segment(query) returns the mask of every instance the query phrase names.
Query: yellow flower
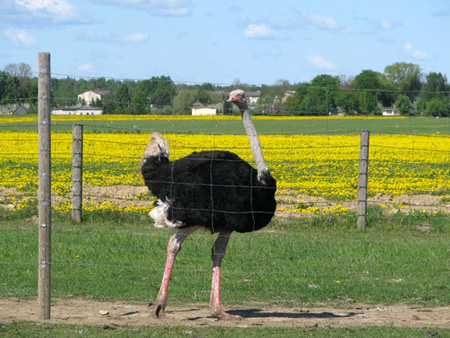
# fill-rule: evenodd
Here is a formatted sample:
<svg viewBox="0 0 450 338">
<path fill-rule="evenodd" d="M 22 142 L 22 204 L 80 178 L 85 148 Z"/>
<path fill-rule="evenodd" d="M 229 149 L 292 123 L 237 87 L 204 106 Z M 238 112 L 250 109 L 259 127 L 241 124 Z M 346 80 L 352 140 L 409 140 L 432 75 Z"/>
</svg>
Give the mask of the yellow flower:
<svg viewBox="0 0 450 338">
<path fill-rule="evenodd" d="M 261 135 L 260 140 L 268 166 L 277 180 L 278 195 L 291 194 L 299 197 L 302 205 L 285 207 L 281 210 L 302 214 L 348 214 L 352 210 L 341 205 L 319 208 L 320 200 L 314 200 L 311 196 L 321 197 L 333 201 L 357 200 L 360 135 L 308 135 L 294 134 L 290 135 Z M 441 190 L 447 199 L 450 185 L 450 167 L 447 162 L 450 151 L 450 137 L 443 135 L 371 135 L 369 161 L 369 197 L 377 194 L 397 196 Z M 148 135 L 133 133 L 85 133 L 84 138 L 83 178 L 84 184 L 93 187 L 126 185 L 140 187 L 144 185 L 139 170 L 140 157 L 148 141 Z M 0 149 L 6 149 L 0 157 L 0 187 L 14 187 L 20 194 L 15 192 L 12 197 L 18 210 L 35 205 L 38 186 L 38 132 L 22 132 L 0 131 Z M 170 155 L 172 161 L 196 151 L 217 149 L 232 151 L 255 167 L 247 135 L 164 134 L 171 146 Z M 61 201 L 52 205 L 54 209 L 63 212 L 70 212 L 72 141 L 72 133 L 52 133 L 52 194 Z M 84 201 L 85 210 L 105 210 L 140 213 L 145 216 L 152 208 L 150 194 L 135 194 L 121 196 L 121 200 L 136 199 L 128 203 L 118 203 L 109 196 L 105 196 L 105 202 Z M 129 119 L 129 116 L 114 115 L 98 117 L 83 116 L 83 120 L 95 119 L 114 120 Z M 132 116 L 135 120 L 162 119 L 157 116 Z M 399 203 L 393 210 L 406 210 L 410 206 Z M 66 116 L 54 120 L 68 121 L 80 117 Z M 238 116 L 221 116 L 214 119 L 238 119 Z M 299 196 L 309 196 L 310 205 Z M 174 117 L 170 119 L 192 119 L 192 117 Z M 29 116 L 22 119 L 34 119 L 38 117 Z M 1 123 L 8 123 L 8 119 L 1 119 Z M 22 118 L 13 118 L 16 123 Z M 282 118 L 269 117 L 274 120 Z M 145 204 L 134 203 L 141 201 Z"/>
</svg>

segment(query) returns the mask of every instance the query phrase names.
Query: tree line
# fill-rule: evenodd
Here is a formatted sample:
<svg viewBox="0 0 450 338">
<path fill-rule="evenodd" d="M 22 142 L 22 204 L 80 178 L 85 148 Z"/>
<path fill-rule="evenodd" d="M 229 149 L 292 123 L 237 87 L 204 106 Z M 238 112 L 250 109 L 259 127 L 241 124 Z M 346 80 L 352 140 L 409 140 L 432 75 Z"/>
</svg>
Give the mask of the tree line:
<svg viewBox="0 0 450 338">
<path fill-rule="evenodd" d="M 272 85 L 249 85 L 236 80 L 232 85 L 226 86 L 208 83 L 200 84 L 177 84 L 168 76 L 157 76 L 143 80 L 124 80 L 100 78 L 51 78 L 52 106 L 72 106 L 80 104 L 77 95 L 89 90 L 104 90 L 108 92 L 102 101 L 93 104 L 103 107 L 104 113 L 109 114 L 119 113 L 140 114 L 190 114 L 192 107 L 212 106 L 224 113 L 231 113 L 232 107 L 225 102 L 226 93 L 234 88 L 239 87 L 247 91 L 259 91 L 261 95 L 257 103 L 252 108 L 255 114 L 326 115 L 338 107 L 347 114 L 381 115 L 381 107 L 394 107 L 400 114 L 426 114 L 432 116 L 449 116 L 450 100 L 450 86 L 445 75 L 435 72 L 424 75 L 419 66 L 411 63 L 398 62 L 384 68 L 384 73 L 368 70 L 364 70 L 354 77 L 348 78 L 324 74 L 316 76 L 311 82 L 291 84 L 285 80 L 280 80 Z M 7 65 L 0 73 L 0 105 L 26 102 L 35 108 L 37 101 L 37 78 L 32 76 L 31 66 L 23 63 Z"/>
</svg>

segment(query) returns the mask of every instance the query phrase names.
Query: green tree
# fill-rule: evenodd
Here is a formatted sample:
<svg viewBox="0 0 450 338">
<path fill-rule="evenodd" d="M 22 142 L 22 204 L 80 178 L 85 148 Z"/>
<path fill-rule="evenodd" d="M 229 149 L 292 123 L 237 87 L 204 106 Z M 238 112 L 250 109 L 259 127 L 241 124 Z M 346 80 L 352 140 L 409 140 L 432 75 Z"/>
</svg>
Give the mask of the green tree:
<svg viewBox="0 0 450 338">
<path fill-rule="evenodd" d="M 32 76 L 32 70 L 31 66 L 25 63 L 19 63 L 17 64 L 9 64 L 4 67 L 4 71 L 10 74 L 11 77 L 24 78 L 28 78 L 29 80 Z"/>
<path fill-rule="evenodd" d="M 421 97 L 419 97 L 419 98 L 416 102 L 415 106 L 415 110 L 419 113 L 423 113 L 426 112 L 426 108 L 427 104 L 425 100 Z"/>
<path fill-rule="evenodd" d="M 5 100 L 14 98 L 14 84 L 12 78 L 9 74 L 10 73 L 0 71 L 0 99 L 5 99 Z"/>
<path fill-rule="evenodd" d="M 130 91 L 129 90 L 128 86 L 124 83 L 122 83 L 119 88 L 119 89 L 116 94 L 116 101 L 121 107 L 125 107 L 129 106 L 131 99 Z"/>
<path fill-rule="evenodd" d="M 285 105 L 287 110 L 295 114 L 299 114 L 302 110 L 302 105 L 304 100 L 308 93 L 309 87 L 312 85 L 309 83 L 301 83 L 296 89 L 294 95 L 287 99 L 287 100 Z"/>
<path fill-rule="evenodd" d="M 198 88 L 195 95 L 196 101 L 197 101 L 204 105 L 211 104 L 212 102 L 212 100 L 208 92 L 208 91 L 201 87 L 199 88 Z"/>
<path fill-rule="evenodd" d="M 175 113 L 178 114 L 190 114 L 193 106 L 196 100 L 196 98 L 195 94 L 191 91 L 186 90 L 181 92 L 174 98 L 173 103 L 175 109 Z"/>
<path fill-rule="evenodd" d="M 363 90 L 360 95 L 359 98 L 359 109 L 362 114 L 367 115 L 376 115 L 380 113 L 377 102 L 375 94 L 371 91 L 367 90 Z"/>
<path fill-rule="evenodd" d="M 160 77 L 152 77 L 151 82 L 151 87 L 155 90 L 150 91 L 149 95 L 150 103 L 157 106 L 172 105 L 172 101 L 176 94 L 176 88 L 170 77 L 162 76 Z"/>
<path fill-rule="evenodd" d="M 208 91 L 214 91 L 214 86 L 210 83 L 203 83 L 200 87 L 200 88 L 205 90 Z"/>
<path fill-rule="evenodd" d="M 80 81 L 68 77 L 64 79 L 52 78 L 51 83 L 53 102 L 54 105 L 69 106 L 77 104 L 78 100 L 77 96 L 83 91 L 77 91 L 76 86 Z"/>
<path fill-rule="evenodd" d="M 394 103 L 398 94 L 395 87 L 385 74 L 379 73 L 377 73 L 379 78 L 380 85 L 380 89 L 376 92 L 377 98 L 377 99 L 383 106 L 388 107 L 392 106 Z"/>
<path fill-rule="evenodd" d="M 394 103 L 395 99 L 392 90 L 393 90 L 392 86 L 384 74 L 379 73 L 371 70 L 364 70 L 356 76 L 352 84 L 352 88 L 356 90 L 356 94 L 359 102 L 361 102 L 360 97 L 361 91 L 366 90 L 371 91 L 375 98 L 376 102 L 381 102 L 385 106 L 390 106 Z"/>
<path fill-rule="evenodd" d="M 403 62 L 397 62 L 389 66 L 385 67 L 384 72 L 387 78 L 393 85 L 396 90 L 406 93 L 410 100 L 414 100 L 417 96 L 420 90 L 422 85 L 421 80 L 422 74 L 420 66 L 415 64 Z"/>
<path fill-rule="evenodd" d="M 356 96 L 354 92 L 346 92 L 346 93 L 340 96 L 336 99 L 336 104 L 342 108 L 347 114 L 353 114 L 353 112 L 357 110 L 358 106 L 358 101 Z"/>
<path fill-rule="evenodd" d="M 334 77 L 329 75 L 324 74 L 315 77 L 311 82 L 311 87 L 309 93 L 314 99 L 316 106 L 315 110 L 318 112 L 325 112 L 327 115 L 331 108 L 336 106 L 336 99 L 340 85 L 340 81 L 338 77 Z"/>
<path fill-rule="evenodd" d="M 134 95 L 131 102 L 131 106 L 133 109 L 133 113 L 138 114 L 144 114 L 148 112 L 145 100 L 140 96 L 138 95 Z"/>
<path fill-rule="evenodd" d="M 298 111 L 300 106 L 300 100 L 299 96 L 294 94 L 288 97 L 285 102 L 285 106 L 286 110 L 292 113 Z"/>
<path fill-rule="evenodd" d="M 449 116 L 449 107 L 450 103 L 449 99 L 444 97 L 439 97 L 441 98 L 434 98 L 427 102 L 426 109 L 426 113 L 431 116 L 436 116 L 434 117 L 443 116 L 448 117 Z"/>
<path fill-rule="evenodd" d="M 435 98 L 442 98 L 448 95 L 447 91 L 448 91 L 447 79 L 446 76 L 440 73 L 430 72 L 426 77 L 426 82 L 423 84 L 422 89 L 420 96 L 422 98 L 427 102 Z"/>
<path fill-rule="evenodd" d="M 20 63 L 16 64 L 9 64 L 4 67 L 4 72 L 8 74 L 9 76 L 7 83 L 8 93 L 9 98 L 15 100 L 20 99 L 21 102 L 30 98 L 30 94 L 32 81 L 32 71 L 31 66 L 25 63 Z"/>
<path fill-rule="evenodd" d="M 371 70 L 363 70 L 361 73 L 356 76 L 352 84 L 352 88 L 359 90 L 378 90 L 382 88 L 380 78 L 377 72 L 375 72 Z"/>
<path fill-rule="evenodd" d="M 120 112 L 117 104 L 114 97 L 114 93 L 111 91 L 104 97 L 103 104 L 103 113 L 106 114 L 113 114 L 118 113 Z"/>
<path fill-rule="evenodd" d="M 400 94 L 397 98 L 395 105 L 401 114 L 409 114 L 410 110 L 411 112 L 412 104 L 410 98 L 406 95 L 402 94 Z"/>
<path fill-rule="evenodd" d="M 336 99 L 339 88 L 340 82 L 339 78 L 324 74 L 315 77 L 310 84 L 299 87 L 294 95 L 295 97 L 289 101 L 289 105 L 295 102 L 298 106 L 298 110 L 311 113 L 328 114 L 331 108 L 336 106 Z"/>
</svg>

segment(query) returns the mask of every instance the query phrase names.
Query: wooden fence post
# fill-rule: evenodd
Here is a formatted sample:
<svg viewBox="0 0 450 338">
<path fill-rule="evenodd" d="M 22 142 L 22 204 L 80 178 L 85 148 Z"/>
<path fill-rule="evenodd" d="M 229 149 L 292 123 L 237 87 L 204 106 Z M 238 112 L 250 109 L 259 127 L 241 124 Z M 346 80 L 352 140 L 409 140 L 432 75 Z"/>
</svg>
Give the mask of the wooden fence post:
<svg viewBox="0 0 450 338">
<path fill-rule="evenodd" d="M 73 154 L 72 161 L 72 217 L 74 221 L 78 223 L 82 221 L 82 194 L 83 182 L 82 178 L 83 166 L 83 126 L 76 124 L 73 126 L 73 130 L 72 137 L 73 135 L 72 150 Z"/>
<path fill-rule="evenodd" d="M 368 130 L 363 130 L 361 133 L 360 150 L 359 167 L 358 190 L 357 217 L 357 229 L 365 229 L 367 226 L 367 197 L 368 175 L 369 144 L 369 134 L 370 134 Z"/>
<path fill-rule="evenodd" d="M 39 315 L 40 319 L 50 319 L 51 289 L 51 120 L 50 116 L 51 110 L 50 53 L 38 53 L 38 104 L 39 160 L 39 190 L 38 194 L 39 212 L 39 266 L 38 293 Z"/>
</svg>

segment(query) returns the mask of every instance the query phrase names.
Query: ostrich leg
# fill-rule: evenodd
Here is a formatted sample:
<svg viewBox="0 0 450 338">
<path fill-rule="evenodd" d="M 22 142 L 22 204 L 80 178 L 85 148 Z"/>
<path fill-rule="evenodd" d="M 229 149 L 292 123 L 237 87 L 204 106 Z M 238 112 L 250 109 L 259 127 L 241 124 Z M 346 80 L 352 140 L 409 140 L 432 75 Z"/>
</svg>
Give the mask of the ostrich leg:
<svg viewBox="0 0 450 338">
<path fill-rule="evenodd" d="M 193 231 L 193 229 L 188 228 L 184 229 L 181 229 L 170 238 L 168 243 L 167 252 L 167 258 L 165 268 L 161 285 L 157 298 L 156 302 L 155 315 L 158 318 L 165 316 L 165 309 L 167 301 L 167 296 L 169 283 L 172 270 L 175 259 L 177 255 L 181 250 L 181 245 L 188 235 L 190 235 Z"/>
<path fill-rule="evenodd" d="M 228 242 L 230 238 L 231 233 L 227 232 L 221 232 L 215 242 L 213 246 L 212 252 L 213 268 L 213 272 L 211 292 L 210 305 L 210 314 L 219 319 L 241 319 L 243 318 L 237 315 L 232 315 L 227 313 L 222 310 L 220 294 L 221 265 L 223 259 L 225 255 Z"/>
</svg>

